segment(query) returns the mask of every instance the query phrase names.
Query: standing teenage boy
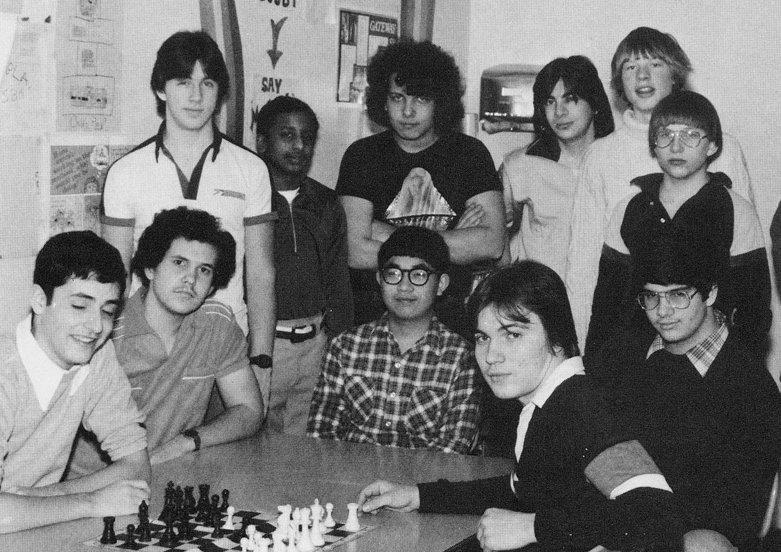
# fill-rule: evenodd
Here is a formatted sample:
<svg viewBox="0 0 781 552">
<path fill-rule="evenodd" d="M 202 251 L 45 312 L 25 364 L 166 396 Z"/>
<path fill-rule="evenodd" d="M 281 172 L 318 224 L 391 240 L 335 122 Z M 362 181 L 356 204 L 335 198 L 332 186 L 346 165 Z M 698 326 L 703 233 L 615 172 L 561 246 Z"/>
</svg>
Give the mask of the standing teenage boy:
<svg viewBox="0 0 781 552">
<path fill-rule="evenodd" d="M 274 432 L 304 434 L 313 391 L 317 382 L 327 337 L 333 337 L 352 326 L 353 308 L 347 257 L 346 222 L 344 212 L 334 191 L 308 176 L 319 128 L 318 118 L 306 103 L 294 97 L 280 96 L 266 103 L 253 117 L 257 140 L 257 151 L 268 165 L 274 190 L 272 205 L 279 218 L 276 224 L 274 246 L 277 279 L 276 286 L 277 321 L 273 360 L 274 367 L 266 428 Z"/>
<path fill-rule="evenodd" d="M 192 32 L 181 31 L 171 36 L 160 47 L 151 77 L 151 87 L 155 95 L 158 114 L 164 119 L 157 134 L 115 163 L 108 171 L 103 198 L 103 237 L 118 248 L 127 267 L 143 230 L 151 223 L 156 212 L 181 205 L 204 210 L 216 216 L 236 240 L 236 273 L 226 288 L 218 293 L 216 299 L 230 306 L 245 334 L 249 331 L 251 357 L 264 394 L 268 392 L 274 334 L 275 308 L 274 304 L 273 215 L 271 211 L 271 190 L 266 165 L 255 154 L 229 141 L 216 127 L 215 116 L 229 94 L 229 78 L 223 57 L 216 43 L 204 31 Z"/>
<path fill-rule="evenodd" d="M 0 509 L 0 532 L 10 532 L 79 518 L 129 514 L 136 512 L 140 501 L 149 499 L 148 483 L 150 472 L 143 419 L 131 397 L 130 386 L 117 361 L 109 336 L 122 299 L 126 276 L 119 253 L 91 231 L 57 234 L 45 244 L 36 257 L 30 306 L 33 313 L 17 325 L 15 338 L 0 340 Z M 103 449 L 114 461 L 110 466 L 79 479 L 61 481 L 80 423 L 94 432 Z"/>
<path fill-rule="evenodd" d="M 382 50 L 371 59 L 367 74 L 369 85 L 366 101 L 369 119 L 389 130 L 354 142 L 343 156 L 336 190 L 346 211 L 350 267 L 355 269 L 353 287 L 356 309 L 356 324 L 377 319 L 384 309 L 374 275 L 379 247 L 396 227 L 408 225 L 423 226 L 441 233 L 448 246 L 453 264 L 449 289 L 437 311 L 447 325 L 468 335 L 464 322 L 464 301 L 470 290 L 472 278 L 470 265 L 479 261 L 491 261 L 501 256 L 504 243 L 502 187 L 489 152 L 481 142 L 460 132 L 459 127 L 464 114 L 462 100 L 463 90 L 459 71 L 452 56 L 430 42 L 401 41 Z"/>
<path fill-rule="evenodd" d="M 651 119 L 647 145 L 662 171 L 636 178 L 631 182 L 641 190 L 636 196 L 626 198 L 616 207 L 607 231 L 593 303 L 593 309 L 586 347 L 587 360 L 612 334 L 619 333 L 637 311 L 634 305 L 631 288 L 631 271 L 656 256 L 659 248 L 667 245 L 706 244 L 722 265 L 718 271 L 719 298 L 716 307 L 725 314 L 730 328 L 761 351 L 771 322 L 769 272 L 762 230 L 753 206 L 730 188 L 730 179 L 721 172 L 707 172 L 722 151 L 723 143 L 719 117 L 713 105 L 702 95 L 689 91 L 681 91 L 665 98 L 657 106 Z M 639 323 L 646 326 L 644 319 L 640 316 Z"/>
<path fill-rule="evenodd" d="M 247 357 L 246 340 L 228 307 L 209 298 L 229 282 L 235 270 L 235 242 L 230 234 L 221 228 L 216 218 L 206 212 L 181 207 L 174 209 L 161 211 L 143 232 L 131 265 L 142 286 L 128 300 L 122 315 L 118 320 L 112 337 L 118 359 L 130 381 L 135 399 L 146 418 L 150 459 L 153 465 L 202 448 L 236 440 L 254 434 L 261 425 L 263 405 L 257 383 Z M 74 453 L 73 468 L 78 471 L 88 471 L 98 465 L 92 436 L 86 434 Z M 204 424 L 210 394 L 216 383 L 226 411 Z"/>
<path fill-rule="evenodd" d="M 475 388 L 476 364 L 468 343 L 441 323 L 434 314 L 433 304 L 448 286 L 448 250 L 443 238 L 434 231 L 418 227 L 404 227 L 395 231 L 379 249 L 376 276 L 387 311 L 380 319 L 341 334 L 330 342 L 312 402 L 307 432 L 316 437 L 412 448 L 430 448 L 447 452 L 468 453 L 474 444 L 479 416 L 479 398 Z"/>
<path fill-rule="evenodd" d="M 648 27 L 639 27 L 630 32 L 618 45 L 611 64 L 611 83 L 618 108 L 623 109 L 622 124 L 614 133 L 594 143 L 586 154 L 573 205 L 571 238 L 567 258 L 566 283 L 570 297 L 580 344 L 584 344 L 588 327 L 601 250 L 610 214 L 621 199 L 637 192 L 637 188 L 629 185 L 633 178 L 658 171 L 658 166 L 648 150 L 648 127 L 652 111 L 660 101 L 671 93 L 685 89 L 692 67 L 689 58 L 673 36 Z M 728 176 L 735 191 L 750 202 L 754 202 L 750 179 L 741 147 L 736 138 L 724 133 L 722 153 L 714 162 L 710 170 L 722 172 Z"/>
</svg>

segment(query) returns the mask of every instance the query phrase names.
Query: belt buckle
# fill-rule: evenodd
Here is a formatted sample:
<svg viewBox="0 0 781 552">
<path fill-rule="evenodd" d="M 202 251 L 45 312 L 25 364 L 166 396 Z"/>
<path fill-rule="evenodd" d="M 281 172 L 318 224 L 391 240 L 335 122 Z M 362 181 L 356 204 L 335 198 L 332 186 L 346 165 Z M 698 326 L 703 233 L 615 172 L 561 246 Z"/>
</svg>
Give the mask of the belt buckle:
<svg viewBox="0 0 781 552">
<path fill-rule="evenodd" d="M 295 344 L 303 342 L 313 337 L 315 332 L 313 325 L 305 325 L 301 326 L 297 326 L 293 327 L 291 333 L 290 342 Z M 308 332 L 299 333 L 295 330 L 305 329 L 306 328 L 310 328 Z"/>
</svg>

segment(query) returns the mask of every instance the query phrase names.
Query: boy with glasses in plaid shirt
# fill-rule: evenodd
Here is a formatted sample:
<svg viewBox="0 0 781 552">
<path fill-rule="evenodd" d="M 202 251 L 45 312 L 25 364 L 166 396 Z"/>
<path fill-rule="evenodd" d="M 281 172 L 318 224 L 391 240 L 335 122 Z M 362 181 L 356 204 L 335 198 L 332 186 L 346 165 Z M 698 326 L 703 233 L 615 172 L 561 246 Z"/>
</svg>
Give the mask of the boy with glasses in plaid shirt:
<svg viewBox="0 0 781 552">
<path fill-rule="evenodd" d="M 432 230 L 413 226 L 398 228 L 379 249 L 377 279 L 387 311 L 380 319 L 342 333 L 330 342 L 310 410 L 307 432 L 310 436 L 409 448 L 431 448 L 447 452 L 468 453 L 476 440 L 479 415 L 479 399 L 476 383 L 476 366 L 471 347 L 463 338 L 443 325 L 434 314 L 434 302 L 448 287 L 449 251 L 442 236 Z"/>
<path fill-rule="evenodd" d="M 771 320 L 769 271 L 763 234 L 756 212 L 751 204 L 732 189 L 732 181 L 722 172 L 707 172 L 710 165 L 722 152 L 723 139 L 719 117 L 713 105 L 702 95 L 688 90 L 669 95 L 658 103 L 651 116 L 648 138 L 649 149 L 662 171 L 635 178 L 631 183 L 641 189 L 638 194 L 621 201 L 614 211 L 608 227 L 600 261 L 598 282 L 594 293 L 592 315 L 585 348 L 585 364 L 613 336 L 628 326 L 650 329 L 643 317 L 638 317 L 631 291 L 631 273 L 639 258 L 646 257 L 661 244 L 701 244 L 724 262 L 716 274 L 719 291 L 715 306 L 724 314 L 732 331 L 739 334 L 761 354 Z"/>
</svg>

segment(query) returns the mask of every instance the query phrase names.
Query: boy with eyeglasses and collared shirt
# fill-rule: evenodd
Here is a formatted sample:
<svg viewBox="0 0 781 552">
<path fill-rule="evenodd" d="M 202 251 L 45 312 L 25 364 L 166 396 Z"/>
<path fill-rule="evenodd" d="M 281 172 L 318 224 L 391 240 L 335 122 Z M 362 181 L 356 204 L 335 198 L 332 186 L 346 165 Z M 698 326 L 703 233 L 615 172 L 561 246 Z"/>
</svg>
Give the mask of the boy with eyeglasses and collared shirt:
<svg viewBox="0 0 781 552">
<path fill-rule="evenodd" d="M 699 244 L 711 251 L 720 264 L 716 273 L 719 290 L 716 307 L 725 314 L 727 323 L 761 355 L 771 321 L 769 272 L 762 229 L 753 206 L 732 189 L 730 179 L 721 172 L 708 173 L 708 167 L 721 153 L 723 141 L 719 117 L 713 105 L 702 95 L 689 91 L 682 91 L 666 97 L 658 104 L 651 117 L 648 140 L 651 153 L 663 171 L 636 178 L 630 182 L 642 190 L 637 195 L 624 199 L 615 209 L 608 227 L 600 261 L 599 276 L 594 294 L 592 315 L 585 350 L 586 363 L 612 337 L 628 326 L 649 328 L 643 317 L 638 318 L 631 287 L 632 271 L 655 253 L 658 247 L 669 244 Z"/>
<path fill-rule="evenodd" d="M 397 229 L 379 249 L 377 279 L 387 311 L 380 319 L 342 333 L 330 342 L 311 404 L 307 434 L 317 437 L 411 448 L 430 448 L 447 452 L 468 453 L 476 440 L 479 418 L 479 395 L 476 385 L 476 365 L 470 345 L 460 336 L 443 325 L 434 314 L 434 302 L 448 286 L 449 251 L 442 236 L 432 230 L 411 226 Z"/>
<path fill-rule="evenodd" d="M 728 257 L 698 238 L 687 243 L 665 244 L 635 266 L 636 300 L 654 331 L 651 335 L 635 332 L 624 335 L 619 346 L 602 348 L 586 369 L 588 374 L 611 388 L 617 410 L 663 473 L 687 518 L 687 530 L 707 529 L 721 533 L 740 551 L 762 550 L 757 537 L 763 519 L 781 448 L 781 396 L 772 378 L 750 345 L 734 332 L 725 314 L 716 307 L 721 290 L 717 283 Z"/>
</svg>

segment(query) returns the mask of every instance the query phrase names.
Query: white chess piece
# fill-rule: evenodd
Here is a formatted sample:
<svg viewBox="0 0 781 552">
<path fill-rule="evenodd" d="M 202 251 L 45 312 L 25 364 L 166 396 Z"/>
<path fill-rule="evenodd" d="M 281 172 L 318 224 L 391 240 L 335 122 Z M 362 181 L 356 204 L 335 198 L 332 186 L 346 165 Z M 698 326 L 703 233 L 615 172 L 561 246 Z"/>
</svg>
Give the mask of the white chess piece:
<svg viewBox="0 0 781 552">
<path fill-rule="evenodd" d="M 336 523 L 332 515 L 333 508 L 333 504 L 329 502 L 325 506 L 326 513 L 326 517 L 323 523 L 324 527 L 331 528 L 335 527 Z"/>
<path fill-rule="evenodd" d="M 300 512 L 301 530 L 299 540 L 297 546 L 299 552 L 313 552 L 315 548 L 311 540 L 309 526 L 310 508 L 302 508 Z"/>
<path fill-rule="evenodd" d="M 289 541 L 297 541 L 300 535 L 301 515 L 300 507 L 299 509 L 298 507 L 292 512 L 290 528 L 288 533 L 288 537 Z"/>
<path fill-rule="evenodd" d="M 254 536 L 254 546 L 255 544 L 254 550 L 257 552 L 269 552 L 269 546 L 270 542 L 268 539 L 264 538 L 262 533 L 256 532 Z"/>
<path fill-rule="evenodd" d="M 240 540 L 241 552 L 248 552 L 250 545 L 250 541 L 251 540 L 246 537 L 242 537 Z"/>
<path fill-rule="evenodd" d="M 233 516 L 235 512 L 235 507 L 229 505 L 227 508 L 225 521 L 221 529 L 230 530 L 235 530 L 233 520 Z"/>
<path fill-rule="evenodd" d="M 359 505 L 356 503 L 347 503 L 348 512 L 348 516 L 343 529 L 350 532 L 356 532 L 360 530 L 360 524 L 359 524 L 357 511 Z"/>
<path fill-rule="evenodd" d="M 278 506 L 278 510 L 280 514 L 277 521 L 277 530 L 280 531 L 282 538 L 287 538 L 291 521 L 291 505 L 287 504 Z"/>
<path fill-rule="evenodd" d="M 324 508 L 319 504 L 319 499 L 315 498 L 313 503 L 310 508 L 311 508 L 312 518 L 322 522 Z"/>
<path fill-rule="evenodd" d="M 257 530 L 256 526 L 252 525 L 248 525 L 246 529 L 246 535 L 250 541 L 250 542 L 254 542 L 254 534 L 255 534 Z"/>
<path fill-rule="evenodd" d="M 287 547 L 284 543 L 284 536 L 280 529 L 276 529 L 272 534 L 272 538 L 273 544 L 272 552 L 287 552 Z"/>
<path fill-rule="evenodd" d="M 321 519 L 313 514 L 313 518 L 310 536 L 312 544 L 316 547 L 324 546 L 325 542 L 323 535 L 322 523 Z"/>
</svg>

